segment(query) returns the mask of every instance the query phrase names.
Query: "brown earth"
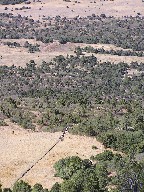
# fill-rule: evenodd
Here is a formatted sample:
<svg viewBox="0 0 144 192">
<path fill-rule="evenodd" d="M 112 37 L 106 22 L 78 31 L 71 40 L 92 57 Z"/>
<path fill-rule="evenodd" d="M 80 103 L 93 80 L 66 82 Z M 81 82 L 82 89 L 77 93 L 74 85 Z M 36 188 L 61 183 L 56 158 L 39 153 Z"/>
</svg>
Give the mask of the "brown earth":
<svg viewBox="0 0 144 192">
<path fill-rule="evenodd" d="M 37 132 L 27 131 L 21 128 L 18 125 L 8 122 L 9 126 L 1 127 L 0 128 L 0 180 L 4 188 L 5 187 L 11 187 L 14 183 L 21 175 L 26 170 L 35 162 L 44 155 L 46 151 L 52 147 L 58 140 L 58 139 L 61 134 L 60 132 L 55 133 Z M 83 159 L 88 158 L 92 155 L 95 155 L 104 151 L 104 146 L 100 143 L 94 138 L 87 137 L 83 136 L 77 136 L 67 133 L 63 142 L 61 141 L 38 163 L 23 177 L 23 180 L 30 182 L 33 185 L 38 182 L 42 184 L 44 187 L 51 188 L 55 182 L 61 182 L 61 179 L 53 176 L 55 172 L 53 166 L 55 162 L 62 158 L 68 157 L 69 156 L 73 156 L 77 155 Z M 98 150 L 93 150 L 91 146 L 97 146 Z"/>
</svg>

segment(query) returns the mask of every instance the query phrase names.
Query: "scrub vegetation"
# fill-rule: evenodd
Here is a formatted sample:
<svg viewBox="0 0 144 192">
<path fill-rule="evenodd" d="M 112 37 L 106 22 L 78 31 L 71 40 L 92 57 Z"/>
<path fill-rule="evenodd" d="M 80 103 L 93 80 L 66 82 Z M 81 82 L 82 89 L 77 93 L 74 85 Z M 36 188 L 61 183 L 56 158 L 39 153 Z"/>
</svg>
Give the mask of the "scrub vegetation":
<svg viewBox="0 0 144 192">
<path fill-rule="evenodd" d="M 62 183 L 55 183 L 51 189 L 45 189 L 42 185 L 37 183 L 33 186 L 21 180 L 15 183 L 12 189 L 0 187 L 0 192 L 105 192 L 109 191 L 114 192 L 140 192 L 144 191 L 144 162 L 143 158 L 137 159 L 138 155 L 143 155 L 144 151 L 144 102 L 143 98 L 144 94 L 144 63 L 131 62 L 131 64 L 120 62 L 116 64 L 110 61 L 104 62 L 99 62 L 95 54 L 108 54 L 122 56 L 129 56 L 144 57 L 144 48 L 143 31 L 144 21 L 142 17 L 126 17 L 122 18 L 108 17 L 104 14 L 98 16 L 94 14 L 90 16 L 69 18 L 59 16 L 44 18 L 45 22 L 37 21 L 30 18 L 19 15 L 15 16 L 9 13 L 1 13 L 0 16 L 0 40 L 6 40 L 5 45 L 14 48 L 22 46 L 15 42 L 10 42 L 10 39 L 25 39 L 24 47 L 29 49 L 29 53 L 40 52 L 39 44 L 31 45 L 28 40 L 33 39 L 40 41 L 46 45 L 57 41 L 61 44 L 65 44 L 69 42 L 75 43 L 96 44 L 112 44 L 120 48 L 119 50 L 113 50 L 97 49 L 90 46 L 82 47 L 76 47 L 74 55 L 69 55 L 65 56 L 61 55 L 54 57 L 51 61 L 43 60 L 40 65 L 36 63 L 34 58 L 27 63 L 25 67 L 8 66 L 6 65 L 0 66 L 0 126 L 7 126 L 6 119 L 28 130 L 54 132 L 62 131 L 64 127 L 70 127 L 69 132 L 76 135 L 83 135 L 95 138 L 103 144 L 106 150 L 102 153 L 89 157 L 89 159 L 82 159 L 77 156 L 66 157 L 61 159 L 54 164 L 55 172 L 55 176 L 62 179 Z M 9 4 L 9 1 L 1 1 L 2 4 Z M 13 1 L 11 3 L 20 3 L 23 1 Z M 97 146 L 93 146 L 93 150 L 97 150 Z M 34 114 L 35 110 L 39 115 Z"/>
</svg>

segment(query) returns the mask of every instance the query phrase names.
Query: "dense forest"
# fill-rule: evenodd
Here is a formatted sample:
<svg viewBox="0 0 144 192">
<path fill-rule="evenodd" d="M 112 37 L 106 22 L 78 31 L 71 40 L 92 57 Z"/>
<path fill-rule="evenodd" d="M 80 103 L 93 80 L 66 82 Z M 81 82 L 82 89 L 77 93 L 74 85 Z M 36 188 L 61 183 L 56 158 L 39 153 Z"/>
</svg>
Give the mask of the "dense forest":
<svg viewBox="0 0 144 192">
<path fill-rule="evenodd" d="M 144 84 L 144 63 L 133 62 L 129 64 L 121 62 L 117 64 L 106 62 L 100 63 L 94 55 L 89 56 L 85 56 L 83 52 L 144 57 L 143 24 L 144 20 L 139 17 L 133 17 L 118 19 L 111 17 L 93 15 L 88 17 L 76 17 L 72 19 L 62 18 L 58 16 L 54 18 L 44 18 L 45 22 L 35 21 L 27 17 L 17 16 L 10 14 L 0 14 L 0 25 L 2 26 L 0 34 L 0 39 L 26 39 L 25 47 L 29 48 L 29 52 L 39 51 L 39 45 L 34 46 L 28 43 L 27 39 L 35 39 L 47 43 L 57 40 L 62 44 L 69 42 L 90 43 L 99 43 L 112 44 L 124 48 L 128 48 L 132 50 L 113 50 L 107 51 L 103 49 L 95 49 L 89 46 L 84 48 L 77 47 L 75 51 L 75 55 L 68 55 L 65 57 L 62 55 L 57 56 L 49 62 L 44 60 L 39 66 L 33 59 L 26 64 L 26 67 L 6 66 L 0 66 L 0 126 L 6 126 L 5 118 L 9 118 L 13 122 L 18 124 L 24 128 L 35 130 L 35 124 L 39 125 L 42 131 L 54 132 L 63 130 L 64 126 L 70 126 L 70 133 L 95 137 L 104 144 L 105 148 L 109 148 L 118 151 L 116 154 L 107 150 L 100 154 L 83 160 L 76 156 L 59 160 L 54 166 L 56 172 L 55 176 L 64 179 L 61 184 L 55 183 L 51 190 L 46 189 L 40 184 L 36 184 L 32 186 L 23 181 L 16 182 L 12 189 L 0 189 L 0 192 L 101 192 L 107 192 L 109 188 L 113 192 L 144 192 L 144 163 L 143 159 L 144 149 Z M 8 46 L 19 47 L 21 44 L 6 42 Z M 39 111 L 39 118 L 31 111 Z M 132 70 L 136 71 L 133 75 L 128 74 Z M 97 146 L 93 146 L 94 151 Z"/>
</svg>

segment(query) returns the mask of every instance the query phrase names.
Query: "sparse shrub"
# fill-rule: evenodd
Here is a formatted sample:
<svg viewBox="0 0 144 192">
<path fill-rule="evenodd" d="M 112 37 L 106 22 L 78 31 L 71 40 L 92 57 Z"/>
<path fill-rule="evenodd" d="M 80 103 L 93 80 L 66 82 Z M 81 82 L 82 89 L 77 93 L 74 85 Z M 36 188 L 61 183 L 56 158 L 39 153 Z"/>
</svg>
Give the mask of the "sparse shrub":
<svg viewBox="0 0 144 192">
<path fill-rule="evenodd" d="M 94 149 L 94 150 L 98 149 L 96 145 L 95 147 L 93 144 L 92 149 Z"/>
</svg>

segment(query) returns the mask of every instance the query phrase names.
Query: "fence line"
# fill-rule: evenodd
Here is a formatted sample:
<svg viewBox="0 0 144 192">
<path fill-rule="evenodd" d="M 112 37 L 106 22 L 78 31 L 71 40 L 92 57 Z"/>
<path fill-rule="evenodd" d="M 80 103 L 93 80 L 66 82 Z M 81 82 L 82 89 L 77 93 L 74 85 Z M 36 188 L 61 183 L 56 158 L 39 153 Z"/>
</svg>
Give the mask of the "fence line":
<svg viewBox="0 0 144 192">
<path fill-rule="evenodd" d="M 27 169 L 25 169 L 27 170 L 23 172 L 25 173 L 22 173 L 19 177 L 19 179 L 18 177 L 14 183 L 19 181 L 21 179 L 31 170 L 34 166 L 48 154 L 61 140 L 62 142 L 66 133 L 70 127 L 69 128 L 65 128 L 63 131 L 63 133 L 59 138 L 57 142 L 49 149 L 48 148 L 48 152 L 47 150 L 46 153 L 34 163 Z M 14 184 L 11 186 L 13 187 Z"/>
</svg>

